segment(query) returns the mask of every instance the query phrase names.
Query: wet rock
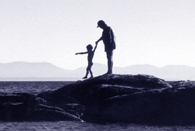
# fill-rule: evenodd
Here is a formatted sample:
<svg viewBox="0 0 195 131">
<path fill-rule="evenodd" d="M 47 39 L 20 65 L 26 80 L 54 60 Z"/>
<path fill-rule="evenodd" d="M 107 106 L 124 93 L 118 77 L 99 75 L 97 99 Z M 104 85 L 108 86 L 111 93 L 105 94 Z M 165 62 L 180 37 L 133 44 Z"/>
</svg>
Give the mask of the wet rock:
<svg viewBox="0 0 195 131">
<path fill-rule="evenodd" d="M 79 120 L 83 119 L 85 121 L 100 123 L 115 122 L 160 125 L 195 125 L 195 83 L 191 81 L 185 81 L 167 82 L 157 77 L 146 75 L 120 75 L 114 74 L 112 75 L 104 75 L 82 81 L 79 81 L 65 86 L 57 90 L 41 93 L 36 96 L 29 94 L 0 94 L 0 120 L 5 120 L 9 121 L 14 120 L 32 120 L 30 121 L 48 120 L 52 121 L 57 120 Z"/>
<path fill-rule="evenodd" d="M 44 105 L 47 103 L 43 99 L 35 96 L 31 94 L 25 93 L 17 93 L 11 94 L 1 93 L 0 98 L 0 121 L 51 121 L 66 120 L 83 121 L 75 115 L 68 113 L 62 109 L 58 107 L 53 107 L 48 105 Z"/>
<path fill-rule="evenodd" d="M 156 77 L 147 75 L 103 75 L 90 79 L 82 81 L 77 82 L 63 87 L 51 93 L 47 97 L 41 97 L 49 102 L 51 100 L 47 98 L 58 98 L 55 96 L 66 96 L 66 98 L 71 98 L 72 102 L 76 102 L 85 108 L 82 117 L 85 121 L 96 122 L 122 122 L 129 123 L 167 125 L 176 125 L 195 124 L 195 105 L 194 101 L 195 97 L 195 92 L 194 85 L 191 81 L 181 82 L 174 82 L 170 83 Z M 63 99 L 59 98 L 59 100 L 55 104 L 59 105 L 63 103 Z M 43 96 L 44 93 L 39 95 L 40 97 Z M 67 103 L 67 100 L 64 100 L 64 103 Z"/>
<path fill-rule="evenodd" d="M 172 89 L 172 85 L 161 79 L 157 78 L 153 76 L 145 75 L 105 75 L 86 80 L 77 82 L 73 84 L 67 85 L 51 93 L 47 97 L 43 94 L 37 95 L 48 101 L 51 100 L 46 98 L 56 98 L 55 96 L 61 96 L 62 94 L 70 97 L 84 107 L 83 117 L 82 115 L 81 118 L 87 121 L 100 122 L 132 122 L 143 123 L 147 121 L 153 121 L 154 117 L 153 113 L 159 113 L 160 109 L 163 105 L 161 99 L 165 102 L 168 98 L 164 97 L 163 93 L 168 91 Z M 56 102 L 55 105 L 59 105 L 63 103 L 60 98 L 60 101 Z M 142 115 L 144 117 L 138 117 Z M 158 117 L 163 116 L 162 114 Z M 157 122 L 160 123 L 160 121 Z"/>
</svg>

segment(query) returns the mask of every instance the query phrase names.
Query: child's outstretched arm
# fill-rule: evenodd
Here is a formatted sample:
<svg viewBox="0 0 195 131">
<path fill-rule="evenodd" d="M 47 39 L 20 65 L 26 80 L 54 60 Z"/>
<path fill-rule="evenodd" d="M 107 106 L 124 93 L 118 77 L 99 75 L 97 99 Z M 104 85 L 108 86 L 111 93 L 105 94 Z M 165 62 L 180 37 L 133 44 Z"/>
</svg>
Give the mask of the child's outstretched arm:
<svg viewBox="0 0 195 131">
<path fill-rule="evenodd" d="M 87 54 L 89 52 L 77 52 L 79 53 L 75 53 L 75 55 L 82 54 Z"/>
</svg>

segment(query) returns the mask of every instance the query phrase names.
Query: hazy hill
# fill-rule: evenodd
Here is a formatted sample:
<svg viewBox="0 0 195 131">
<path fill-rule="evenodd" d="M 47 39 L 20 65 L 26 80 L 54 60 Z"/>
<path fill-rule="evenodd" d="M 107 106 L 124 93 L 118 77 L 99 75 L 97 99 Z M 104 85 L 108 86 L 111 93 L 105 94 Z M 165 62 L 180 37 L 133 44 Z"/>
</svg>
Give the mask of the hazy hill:
<svg viewBox="0 0 195 131">
<path fill-rule="evenodd" d="M 161 68 L 160 67 L 160 71 L 156 73 L 156 77 L 158 74 L 158 76 L 163 78 L 166 79 L 171 79 L 175 80 L 176 79 L 183 80 L 181 79 L 186 80 L 195 80 L 195 67 L 191 67 L 183 65 L 168 65 L 166 66 L 165 66 Z"/>
<path fill-rule="evenodd" d="M 0 80 L 52 80 L 77 80 L 82 79 L 86 72 L 86 67 L 81 67 L 74 70 L 66 70 L 56 66 L 49 63 L 42 62 L 38 63 L 32 62 L 33 63 L 23 62 L 14 62 L 10 63 L 0 63 Z M 114 67 L 114 73 L 117 74 L 144 74 L 153 75 L 160 78 L 167 80 L 195 80 L 195 67 L 191 67 L 182 65 L 169 65 L 162 67 L 158 67 L 150 65 L 131 65 L 133 66 L 121 67 Z M 102 75 L 102 74 L 106 73 L 107 69 L 107 66 L 102 64 L 94 63 L 92 69 L 94 76 Z"/>
<path fill-rule="evenodd" d="M 191 67 L 183 65 L 169 65 L 162 67 L 158 67 L 151 65 L 146 64 L 144 65 L 135 65 L 124 67 L 114 67 L 114 68 L 113 72 L 116 74 L 144 74 L 153 75 L 160 78 L 167 80 L 195 80 L 195 67 Z M 95 75 L 99 75 L 105 73 L 107 68 L 105 65 L 99 64 L 94 64 L 93 70 L 94 74 Z M 76 70 L 78 71 L 76 72 L 81 72 L 85 71 L 85 68 L 80 68 Z"/>
<path fill-rule="evenodd" d="M 11 63 L 0 63 L 0 77 L 65 77 L 66 75 L 66 74 L 70 72 L 69 70 L 65 70 L 49 63 L 41 62 L 42 63 L 37 63 L 19 62 L 15 62 Z"/>
</svg>

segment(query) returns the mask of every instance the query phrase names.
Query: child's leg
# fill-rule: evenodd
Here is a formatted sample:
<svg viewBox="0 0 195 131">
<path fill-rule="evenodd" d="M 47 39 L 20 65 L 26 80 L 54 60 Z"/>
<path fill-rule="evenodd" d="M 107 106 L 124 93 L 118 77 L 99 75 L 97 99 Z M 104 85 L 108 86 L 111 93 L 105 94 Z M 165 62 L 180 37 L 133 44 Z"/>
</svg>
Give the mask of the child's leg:
<svg viewBox="0 0 195 131">
<path fill-rule="evenodd" d="M 82 78 L 85 79 L 86 79 L 88 75 L 89 71 L 89 65 L 86 69 L 86 75 Z"/>
<path fill-rule="evenodd" d="M 93 75 L 93 74 L 91 70 L 89 71 L 92 79 Z"/>
<path fill-rule="evenodd" d="M 86 75 L 82 78 L 85 79 L 86 79 L 88 75 L 89 71 L 87 69 L 86 71 Z"/>
<path fill-rule="evenodd" d="M 92 79 L 93 75 L 93 74 L 91 70 L 93 64 L 92 62 L 89 66 L 89 71 Z"/>
</svg>

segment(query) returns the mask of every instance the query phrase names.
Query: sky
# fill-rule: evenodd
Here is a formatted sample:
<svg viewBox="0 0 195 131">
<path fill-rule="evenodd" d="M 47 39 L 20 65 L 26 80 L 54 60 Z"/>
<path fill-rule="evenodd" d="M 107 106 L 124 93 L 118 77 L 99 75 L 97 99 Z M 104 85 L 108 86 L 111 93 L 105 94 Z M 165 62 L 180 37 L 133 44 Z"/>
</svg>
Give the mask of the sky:
<svg viewBox="0 0 195 131">
<path fill-rule="evenodd" d="M 121 67 L 140 64 L 148 64 L 160 67 L 167 65 L 185 65 L 195 67 L 195 0 L 0 0 L 0 63 L 6 63 L 18 61 L 33 62 L 48 62 L 65 69 L 74 69 L 87 65 L 87 55 L 75 55 L 76 52 L 85 52 L 88 44 L 95 46 L 95 42 L 101 37 L 102 31 L 100 28 L 96 28 L 98 20 L 103 20 L 114 30 L 116 41 L 116 49 L 113 56 L 114 66 Z M 106 55 L 103 43 L 99 42 L 93 61 L 95 63 L 107 64 Z"/>
</svg>

